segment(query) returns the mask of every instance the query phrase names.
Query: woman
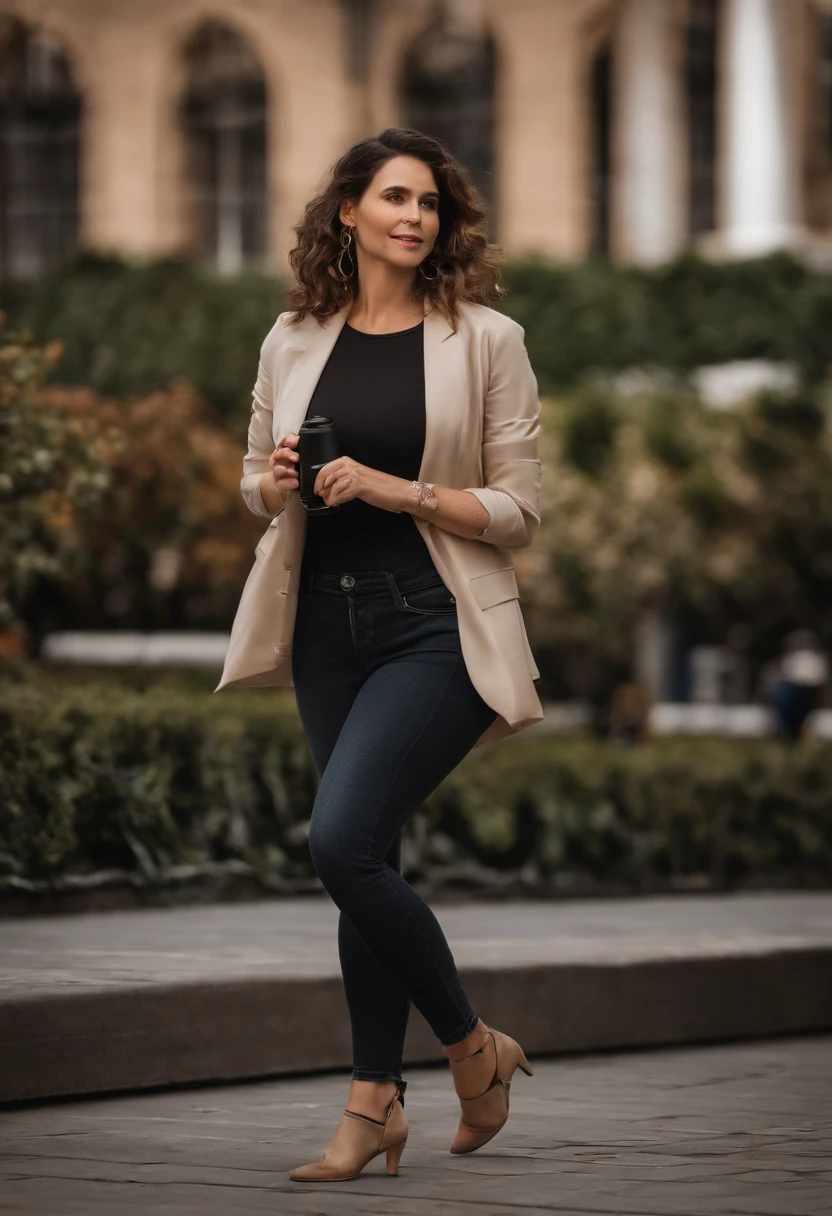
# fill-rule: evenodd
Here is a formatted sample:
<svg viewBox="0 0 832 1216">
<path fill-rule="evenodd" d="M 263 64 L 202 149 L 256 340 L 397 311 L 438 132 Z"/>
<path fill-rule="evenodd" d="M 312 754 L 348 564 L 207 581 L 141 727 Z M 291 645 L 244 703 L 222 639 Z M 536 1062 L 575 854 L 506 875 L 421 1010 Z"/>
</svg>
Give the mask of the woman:
<svg viewBox="0 0 832 1216">
<path fill-rule="evenodd" d="M 463 1114 L 450 1152 L 471 1152 L 492 1138 L 506 1122 L 510 1081 L 516 1066 L 533 1073 L 517 1041 L 483 1023 L 471 1007 L 437 918 L 400 872 L 401 833 L 416 809 L 473 747 L 518 731 L 543 717 L 533 682 L 539 676 L 526 638 L 510 550 L 529 545 L 540 523 L 539 401 L 520 326 L 488 305 L 503 296 L 482 210 L 462 168 L 439 142 L 410 129 L 388 129 L 353 146 L 335 163 L 325 188 L 307 205 L 290 258 L 296 279 L 289 303 L 263 344 L 242 481 L 243 496 L 254 513 L 272 517 L 241 600 L 219 689 L 230 684 L 290 684 L 320 781 L 309 827 L 309 847 L 317 875 L 340 911 L 338 945 L 352 1033 L 354 1067 L 347 1105 L 322 1159 L 291 1170 L 292 1180 L 340 1180 L 356 1177 L 371 1158 L 386 1150 L 387 1172 L 395 1175 L 407 1136 L 401 1059 L 411 999 L 434 1031 L 448 1060 Z M 319 468 L 313 489 L 332 510 L 310 515 L 298 498 L 298 430 L 305 416 L 331 416 L 343 455 Z"/>
</svg>

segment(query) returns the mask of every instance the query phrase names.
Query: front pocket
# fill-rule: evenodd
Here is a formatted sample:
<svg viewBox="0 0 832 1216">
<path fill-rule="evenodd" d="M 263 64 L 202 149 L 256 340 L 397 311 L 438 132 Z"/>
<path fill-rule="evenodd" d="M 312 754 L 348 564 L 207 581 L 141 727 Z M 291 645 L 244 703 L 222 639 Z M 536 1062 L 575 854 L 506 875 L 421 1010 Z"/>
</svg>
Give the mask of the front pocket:
<svg viewBox="0 0 832 1216">
<path fill-rule="evenodd" d="M 451 615 L 456 614 L 457 608 L 455 598 L 444 583 L 439 583 L 426 586 L 399 593 L 404 610 L 430 615 Z"/>
<path fill-rule="evenodd" d="M 484 610 L 507 600 L 519 597 L 519 592 L 514 565 L 470 577 L 469 585 L 473 595 L 480 608 Z"/>
</svg>

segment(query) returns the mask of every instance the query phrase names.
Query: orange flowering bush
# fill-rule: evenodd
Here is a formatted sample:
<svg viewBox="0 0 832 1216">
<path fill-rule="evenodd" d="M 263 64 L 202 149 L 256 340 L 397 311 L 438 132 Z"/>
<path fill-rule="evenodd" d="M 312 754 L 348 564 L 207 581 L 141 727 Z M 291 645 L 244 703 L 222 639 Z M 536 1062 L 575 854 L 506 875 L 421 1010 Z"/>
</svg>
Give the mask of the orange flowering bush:
<svg viewBox="0 0 832 1216">
<path fill-rule="evenodd" d="M 49 387 L 48 380 L 63 350 L 58 342 L 38 347 L 28 335 L 0 332 L 0 509 L 4 518 L 0 542 L 0 631 L 28 631 L 31 651 L 45 632 L 61 628 L 227 628 L 252 556 L 260 522 L 250 515 L 239 493 L 242 449 L 212 406 L 185 380 L 174 380 L 168 388 L 132 399 L 109 399 L 88 388 Z"/>
<path fill-rule="evenodd" d="M 101 511 L 88 521 L 85 536 L 88 559 L 83 576 L 71 589 L 68 615 L 77 620 L 142 629 L 197 627 L 227 629 L 262 526 L 247 510 L 240 494 L 242 451 L 212 406 L 185 380 L 178 379 L 170 387 L 134 400 L 108 400 L 87 389 L 54 388 L 45 395 L 55 407 L 71 414 L 95 417 L 101 427 L 119 426 L 125 439 Z"/>
<path fill-rule="evenodd" d="M 4 522 L 0 533 L 0 629 L 7 633 L 22 622 L 29 598 L 40 581 L 64 582 L 85 565 L 84 534 L 87 520 L 99 508 L 111 486 L 114 468 L 124 438 L 119 427 L 106 425 L 92 414 L 71 414 L 53 408 L 42 388 L 63 350 L 58 342 L 37 346 L 26 332 L 10 333 L 0 313 L 0 513 Z"/>
</svg>

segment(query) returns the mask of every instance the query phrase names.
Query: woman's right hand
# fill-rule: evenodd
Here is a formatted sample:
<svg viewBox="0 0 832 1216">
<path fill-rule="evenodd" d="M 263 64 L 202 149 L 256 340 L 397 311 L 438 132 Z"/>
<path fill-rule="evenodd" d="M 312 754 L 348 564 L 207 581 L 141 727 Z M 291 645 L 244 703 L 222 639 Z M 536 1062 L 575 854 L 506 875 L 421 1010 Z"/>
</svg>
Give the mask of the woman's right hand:
<svg viewBox="0 0 832 1216">
<path fill-rule="evenodd" d="M 299 487 L 299 479 L 297 465 L 299 454 L 295 449 L 299 441 L 299 436 L 295 433 L 287 433 L 269 458 L 269 462 L 275 484 L 285 497 L 286 492 Z"/>
<path fill-rule="evenodd" d="M 269 458 L 270 473 L 264 474 L 261 480 L 261 488 L 267 507 L 271 510 L 281 510 L 285 505 L 288 491 L 299 488 L 299 479 L 297 466 L 299 455 L 295 449 L 299 441 L 299 435 L 290 432 L 283 437 Z"/>
</svg>

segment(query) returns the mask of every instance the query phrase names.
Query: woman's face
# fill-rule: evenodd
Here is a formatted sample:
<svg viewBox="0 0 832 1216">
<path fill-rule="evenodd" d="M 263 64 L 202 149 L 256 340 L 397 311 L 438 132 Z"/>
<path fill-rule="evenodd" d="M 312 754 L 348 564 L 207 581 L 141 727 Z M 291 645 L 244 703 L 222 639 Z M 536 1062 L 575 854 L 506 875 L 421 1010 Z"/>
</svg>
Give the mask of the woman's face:
<svg viewBox="0 0 832 1216">
<path fill-rule="evenodd" d="M 362 256 L 382 261 L 403 269 L 415 270 L 433 249 L 439 230 L 439 193 L 432 169 L 422 161 L 409 155 L 400 155 L 386 162 L 377 172 L 358 203 L 347 201 L 342 204 L 340 215 L 342 223 L 352 225 L 354 239 Z"/>
</svg>

